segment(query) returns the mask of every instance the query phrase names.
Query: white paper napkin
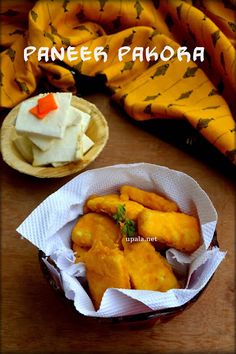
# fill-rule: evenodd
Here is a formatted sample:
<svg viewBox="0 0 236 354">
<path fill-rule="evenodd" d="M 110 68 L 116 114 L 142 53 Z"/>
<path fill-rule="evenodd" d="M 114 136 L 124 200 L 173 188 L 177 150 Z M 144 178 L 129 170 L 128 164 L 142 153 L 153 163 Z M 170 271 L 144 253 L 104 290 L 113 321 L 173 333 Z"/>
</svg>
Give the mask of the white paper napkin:
<svg viewBox="0 0 236 354">
<path fill-rule="evenodd" d="M 58 281 L 61 285 L 67 298 L 74 301 L 74 305 L 79 312 L 87 316 L 108 317 L 135 314 L 155 310 L 180 306 L 192 299 L 208 282 L 225 256 L 226 252 L 221 252 L 218 247 L 208 250 L 213 237 L 217 221 L 217 214 L 208 196 L 200 187 L 196 181 L 186 174 L 160 166 L 144 163 L 118 165 L 87 171 L 76 177 L 50 196 L 35 209 L 17 229 L 20 234 L 53 259 L 60 270 L 60 274 L 54 268 L 53 277 L 58 276 Z M 181 289 L 172 289 L 164 293 L 155 291 L 122 289 L 107 289 L 103 297 L 100 309 L 96 312 L 90 298 L 78 280 L 85 275 L 86 270 L 83 264 L 74 264 L 75 257 L 70 247 L 70 241 L 71 231 L 79 216 L 83 214 L 83 204 L 88 197 L 93 194 L 105 194 L 117 192 L 122 184 L 130 184 L 146 190 L 155 191 L 175 201 L 179 206 L 182 212 L 198 217 L 200 223 L 202 235 L 202 245 L 190 256 L 173 249 L 168 250 L 166 256 L 176 271 L 186 277 L 186 287 Z"/>
</svg>

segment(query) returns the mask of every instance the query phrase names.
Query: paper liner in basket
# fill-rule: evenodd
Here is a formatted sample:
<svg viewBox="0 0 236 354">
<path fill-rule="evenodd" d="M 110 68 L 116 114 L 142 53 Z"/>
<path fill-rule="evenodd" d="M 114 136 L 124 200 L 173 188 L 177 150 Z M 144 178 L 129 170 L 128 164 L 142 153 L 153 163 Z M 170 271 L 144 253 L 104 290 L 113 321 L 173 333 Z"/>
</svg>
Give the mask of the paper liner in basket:
<svg viewBox="0 0 236 354">
<path fill-rule="evenodd" d="M 208 249 L 213 237 L 217 221 L 217 214 L 209 198 L 193 178 L 183 173 L 160 166 L 144 163 L 118 165 L 97 169 L 85 172 L 76 177 L 50 196 L 36 208 L 18 228 L 17 231 L 55 261 L 61 273 L 51 269 L 60 282 L 67 298 L 74 301 L 74 305 L 79 312 L 87 316 L 104 317 L 110 317 L 135 314 L 155 310 L 180 306 L 192 299 L 208 282 L 225 256 L 225 252 L 221 252 L 218 247 Z M 83 204 L 88 197 L 93 194 L 105 194 L 117 192 L 122 184 L 130 184 L 146 190 L 155 191 L 175 201 L 179 206 L 182 212 L 198 217 L 200 223 L 202 236 L 202 245 L 193 254 L 189 256 L 174 249 L 169 249 L 166 254 L 167 259 L 178 273 L 186 274 L 186 287 L 181 289 L 172 289 L 166 292 L 162 292 L 143 290 L 117 289 L 107 289 L 103 297 L 99 311 L 95 311 L 92 301 L 80 283 L 79 278 L 85 276 L 85 268 L 82 263 L 74 264 L 75 257 L 70 247 L 70 239 L 71 231 L 79 216 L 83 214 Z M 45 263 L 47 267 L 51 268 L 46 259 Z"/>
</svg>

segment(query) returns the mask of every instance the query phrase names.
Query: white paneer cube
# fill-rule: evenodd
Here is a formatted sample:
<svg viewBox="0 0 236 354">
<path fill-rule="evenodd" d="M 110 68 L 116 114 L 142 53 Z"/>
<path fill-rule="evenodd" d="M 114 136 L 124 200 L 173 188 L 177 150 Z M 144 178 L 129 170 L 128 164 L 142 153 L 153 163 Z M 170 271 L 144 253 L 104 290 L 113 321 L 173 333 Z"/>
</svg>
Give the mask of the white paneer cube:
<svg viewBox="0 0 236 354">
<path fill-rule="evenodd" d="M 26 100 L 20 106 L 18 114 L 16 120 L 16 131 L 20 133 L 28 133 L 39 134 L 47 137 L 60 138 L 64 136 L 65 129 L 68 124 L 69 110 L 72 94 L 70 93 L 59 93 L 61 92 L 53 94 L 57 104 L 58 108 L 48 113 L 43 119 L 39 119 L 29 112 L 29 110 L 38 104 L 38 99 L 46 94 Z"/>
<path fill-rule="evenodd" d="M 90 122 L 91 117 L 90 114 L 84 112 L 80 110 L 79 110 L 82 120 L 82 130 L 84 134 L 87 130 Z"/>
<path fill-rule="evenodd" d="M 55 167 L 61 167 L 71 162 L 68 161 L 66 162 L 56 162 L 52 163 L 52 166 Z"/>
<path fill-rule="evenodd" d="M 23 136 L 16 136 L 14 140 L 13 141 L 17 149 L 25 160 L 27 162 L 32 163 L 33 159 L 32 143 L 27 137 Z"/>
<path fill-rule="evenodd" d="M 55 140 L 57 140 L 57 138 L 49 138 L 45 136 L 39 135 L 28 134 L 27 136 L 31 141 L 33 144 L 37 146 L 40 150 L 45 151 L 49 149 Z"/>
<path fill-rule="evenodd" d="M 48 150 L 57 139 L 58 138 L 53 139 L 42 135 L 37 134 L 27 134 L 28 137 L 37 147 L 43 151 L 44 151 Z M 68 113 L 67 126 L 69 126 L 73 124 L 82 124 L 82 119 L 80 113 L 80 111 L 76 108 L 72 106 L 70 106 L 68 110 Z M 82 126 L 81 129 L 82 131 Z"/>
<path fill-rule="evenodd" d="M 72 125 L 66 129 L 65 134 L 63 139 L 57 139 L 51 147 L 46 151 L 42 151 L 36 147 L 33 147 L 33 155 L 34 159 L 33 162 L 33 166 L 41 166 L 50 164 L 55 163 L 60 163 L 73 161 L 78 160 L 82 158 L 82 152 L 80 155 L 78 152 L 78 140 L 81 133 L 81 125 Z"/>
<path fill-rule="evenodd" d="M 78 137 L 76 151 L 76 160 L 80 160 L 83 159 L 83 151 L 82 136 L 82 132 L 81 135 Z"/>
<path fill-rule="evenodd" d="M 82 139 L 82 146 L 83 154 L 85 154 L 91 149 L 94 144 L 94 142 L 85 134 L 83 134 L 81 141 Z"/>
</svg>

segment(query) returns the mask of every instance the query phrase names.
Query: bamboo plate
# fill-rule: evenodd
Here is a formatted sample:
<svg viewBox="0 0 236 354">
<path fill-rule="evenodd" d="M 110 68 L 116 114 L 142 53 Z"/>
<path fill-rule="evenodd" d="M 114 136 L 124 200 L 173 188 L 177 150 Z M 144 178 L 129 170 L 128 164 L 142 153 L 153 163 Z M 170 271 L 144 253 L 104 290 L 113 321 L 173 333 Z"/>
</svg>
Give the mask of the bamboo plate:
<svg viewBox="0 0 236 354">
<path fill-rule="evenodd" d="M 3 122 L 1 130 L 1 149 L 3 160 L 11 167 L 20 172 L 40 178 L 55 178 L 67 176 L 79 172 L 89 165 L 102 151 L 108 139 L 109 133 L 107 122 L 102 114 L 95 105 L 81 98 L 74 96 L 72 96 L 71 104 L 75 107 L 91 115 L 90 123 L 86 134 L 94 141 L 94 145 L 84 156 L 84 160 L 72 162 L 66 165 L 58 167 L 35 167 L 25 161 L 14 145 L 13 140 L 16 134 L 14 123 L 20 106 L 20 104 L 10 111 Z"/>
</svg>

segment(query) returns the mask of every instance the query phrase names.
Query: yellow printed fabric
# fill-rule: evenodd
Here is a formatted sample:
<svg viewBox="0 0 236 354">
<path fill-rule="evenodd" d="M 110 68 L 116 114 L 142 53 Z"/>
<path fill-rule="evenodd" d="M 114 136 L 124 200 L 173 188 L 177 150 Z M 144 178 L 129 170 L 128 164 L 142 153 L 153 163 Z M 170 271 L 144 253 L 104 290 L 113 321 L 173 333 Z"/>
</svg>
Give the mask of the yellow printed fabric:
<svg viewBox="0 0 236 354">
<path fill-rule="evenodd" d="M 235 137 L 235 124 L 233 116 L 235 112 L 236 74 L 235 38 L 236 30 L 234 0 L 84 0 L 77 1 L 73 0 L 41 0 L 35 3 L 31 1 L 3 0 L 1 7 L 0 18 L 2 23 L 1 34 L 1 107 L 10 108 L 34 93 L 41 81 L 46 81 L 57 90 L 74 92 L 81 82 L 75 82 L 70 67 L 76 72 L 91 76 L 102 74 L 106 75 L 106 84 L 111 90 L 113 99 L 122 105 L 128 114 L 135 119 L 140 121 L 157 118 L 166 118 L 187 119 L 201 134 L 234 163 L 236 158 Z M 83 45 L 91 51 L 98 46 L 103 46 L 108 56 L 107 63 L 102 60 L 96 61 L 92 55 L 91 60 L 83 61 L 79 58 L 70 62 L 66 56 L 63 63 L 59 61 L 39 61 L 36 52 L 25 62 L 23 56 L 23 49 L 30 45 L 37 47 L 64 47 L 73 46 L 78 52 Z M 160 53 L 167 44 L 176 50 L 181 46 L 186 46 L 190 52 L 197 46 L 205 47 L 205 61 L 188 61 L 184 59 L 180 62 L 175 54 L 169 61 L 148 61 L 132 60 L 132 48 L 137 47 L 156 47 L 156 52 Z M 118 61 L 117 50 L 123 46 L 130 46 L 131 50 L 122 61 Z"/>
</svg>

